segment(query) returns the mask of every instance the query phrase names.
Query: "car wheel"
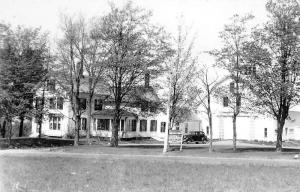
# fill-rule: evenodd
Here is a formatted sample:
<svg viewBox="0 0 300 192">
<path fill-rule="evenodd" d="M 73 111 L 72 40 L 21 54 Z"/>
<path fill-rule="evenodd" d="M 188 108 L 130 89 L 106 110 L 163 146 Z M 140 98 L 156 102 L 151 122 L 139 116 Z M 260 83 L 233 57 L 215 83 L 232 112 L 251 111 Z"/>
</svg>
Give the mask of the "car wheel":
<svg viewBox="0 0 300 192">
<path fill-rule="evenodd" d="M 194 142 L 197 144 L 199 144 L 199 142 Z"/>
</svg>

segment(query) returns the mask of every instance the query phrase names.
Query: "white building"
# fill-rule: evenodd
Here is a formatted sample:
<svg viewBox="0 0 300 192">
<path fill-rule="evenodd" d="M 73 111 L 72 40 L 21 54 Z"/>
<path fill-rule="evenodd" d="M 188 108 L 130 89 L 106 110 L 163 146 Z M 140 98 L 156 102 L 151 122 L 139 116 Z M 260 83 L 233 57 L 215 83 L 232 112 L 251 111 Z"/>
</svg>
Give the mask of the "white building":
<svg viewBox="0 0 300 192">
<path fill-rule="evenodd" d="M 119 136 L 123 138 L 140 137 L 163 137 L 166 125 L 166 114 L 156 108 L 151 108 L 151 103 L 156 102 L 158 99 L 157 95 L 151 87 L 140 87 L 136 89 L 136 98 L 146 101 L 147 107 L 145 104 L 141 105 L 138 101 L 131 103 L 124 103 L 123 106 L 119 131 Z M 58 88 L 53 81 L 47 85 L 47 90 L 45 90 L 46 106 L 49 109 L 43 120 L 42 127 L 42 134 L 47 136 L 66 137 L 74 134 L 75 123 L 72 119 L 72 111 L 70 102 L 64 93 L 60 94 L 56 93 Z M 92 109 L 91 132 L 92 136 L 110 137 L 112 128 L 113 116 L 113 103 L 109 98 L 109 93 L 104 86 L 98 87 L 92 100 Z M 87 101 L 88 96 L 85 82 L 80 88 L 80 105 L 82 110 L 80 135 L 82 136 L 86 135 L 87 111 L 88 106 Z M 38 136 L 38 126 L 36 120 L 32 120 L 32 132 L 31 136 L 35 137 Z M 42 91 L 41 89 L 36 93 L 37 97 L 42 96 Z"/>
<path fill-rule="evenodd" d="M 264 115 L 256 113 L 248 113 L 242 112 L 238 115 L 236 124 L 237 130 L 237 139 L 246 140 L 272 141 L 276 141 L 277 137 L 277 124 L 276 120 L 269 115 Z M 223 101 L 213 99 L 211 106 L 213 115 L 213 138 L 222 140 L 225 139 L 233 139 L 233 132 L 232 111 L 228 107 L 224 107 Z M 285 123 L 282 136 L 283 136 L 283 140 L 300 140 L 300 106 L 297 106 L 290 109 L 289 116 Z M 204 112 L 202 113 L 196 114 L 189 120 L 181 125 L 181 129 L 185 132 L 192 130 L 199 130 L 203 131 L 208 135 L 210 135 L 209 130 L 209 125 L 207 116 Z M 222 85 L 228 86 L 228 90 L 230 87 L 230 79 L 225 79 Z M 199 126 L 194 125 L 196 121 Z"/>
</svg>

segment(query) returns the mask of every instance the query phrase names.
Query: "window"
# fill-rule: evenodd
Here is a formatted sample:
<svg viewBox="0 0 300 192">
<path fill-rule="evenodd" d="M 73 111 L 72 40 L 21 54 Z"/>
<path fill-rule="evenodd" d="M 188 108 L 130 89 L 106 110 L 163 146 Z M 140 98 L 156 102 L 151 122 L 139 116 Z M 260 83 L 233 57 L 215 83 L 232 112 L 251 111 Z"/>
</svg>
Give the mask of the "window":
<svg viewBox="0 0 300 192">
<path fill-rule="evenodd" d="M 161 130 L 159 131 L 164 132 L 165 132 L 166 124 L 166 122 L 161 122 Z"/>
<path fill-rule="evenodd" d="M 108 132 L 110 125 L 110 119 L 97 119 L 97 130 L 107 130 Z"/>
<path fill-rule="evenodd" d="M 179 130 L 180 129 L 180 125 L 179 122 L 176 122 L 175 125 L 176 130 Z"/>
<path fill-rule="evenodd" d="M 288 133 L 288 128 L 285 128 L 285 135 L 289 134 Z"/>
<path fill-rule="evenodd" d="M 230 85 L 230 93 L 234 93 L 235 85 L 234 87 L 234 82 L 231 82 Z"/>
<path fill-rule="evenodd" d="M 53 97 L 49 99 L 49 105 L 50 109 L 63 109 L 63 105 L 64 99 L 62 97 L 56 98 L 57 97 Z"/>
<path fill-rule="evenodd" d="M 50 109 L 56 109 L 56 98 L 54 97 L 49 99 L 50 107 L 49 105 Z"/>
<path fill-rule="evenodd" d="M 267 138 L 267 128 L 264 128 L 264 137 Z"/>
<path fill-rule="evenodd" d="M 53 117 L 52 120 L 53 118 L 53 128 L 52 126 L 53 130 L 56 130 L 58 128 L 57 124 L 58 120 L 57 122 L 57 117 Z"/>
<path fill-rule="evenodd" d="M 141 111 L 143 112 L 147 112 L 148 110 L 148 102 L 145 101 L 141 103 Z"/>
<path fill-rule="evenodd" d="M 50 116 L 49 119 L 49 129 L 52 130 L 60 130 L 61 126 L 61 117 L 54 116 Z"/>
<path fill-rule="evenodd" d="M 131 127 L 131 131 L 135 132 L 136 131 L 137 121 L 135 120 L 131 120 L 132 124 Z"/>
<path fill-rule="evenodd" d="M 36 104 L 35 102 L 36 106 L 37 111 L 38 110 L 42 109 L 43 105 L 42 107 L 43 102 L 43 98 L 41 97 L 36 97 Z"/>
<path fill-rule="evenodd" d="M 47 90 L 50 91 L 54 92 L 55 90 L 55 81 L 53 80 L 48 80 L 47 83 Z"/>
<path fill-rule="evenodd" d="M 150 131 L 155 132 L 153 131 L 157 131 L 157 121 L 155 120 L 151 120 L 150 123 Z"/>
<path fill-rule="evenodd" d="M 228 97 L 223 97 L 223 105 L 224 107 L 228 107 L 229 100 Z"/>
<path fill-rule="evenodd" d="M 150 112 L 155 113 L 156 111 L 156 109 L 157 107 L 153 105 L 149 105 L 151 106 L 148 108 L 150 108 Z"/>
<path fill-rule="evenodd" d="M 146 132 L 147 130 L 147 120 L 140 120 L 140 132 Z"/>
<path fill-rule="evenodd" d="M 102 100 L 100 99 L 95 99 L 94 102 L 94 110 L 97 111 L 98 111 L 102 110 L 103 104 Z"/>
<path fill-rule="evenodd" d="M 87 119 L 85 118 L 81 118 L 80 121 L 80 130 L 86 130 Z"/>
<path fill-rule="evenodd" d="M 57 109 L 61 109 L 62 111 L 63 108 L 64 98 L 60 97 L 58 98 L 57 99 Z"/>
<path fill-rule="evenodd" d="M 85 110 L 86 108 L 86 99 L 84 98 L 80 98 L 79 101 L 79 106 L 80 110 Z"/>
<path fill-rule="evenodd" d="M 131 119 L 126 122 L 128 122 L 127 125 L 128 131 L 130 131 L 135 132 L 136 130 L 137 121 L 135 119 Z"/>
<path fill-rule="evenodd" d="M 121 127 L 121 131 L 124 131 L 124 125 L 125 121 L 126 120 L 122 119 L 121 118 L 118 130 L 119 132 Z"/>
</svg>

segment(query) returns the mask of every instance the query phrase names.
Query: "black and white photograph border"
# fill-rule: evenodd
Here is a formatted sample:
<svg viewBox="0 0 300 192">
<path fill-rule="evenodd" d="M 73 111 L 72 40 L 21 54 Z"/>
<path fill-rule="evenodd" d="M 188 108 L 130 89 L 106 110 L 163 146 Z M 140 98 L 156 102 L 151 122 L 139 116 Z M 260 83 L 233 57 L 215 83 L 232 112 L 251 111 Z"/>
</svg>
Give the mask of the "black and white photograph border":
<svg viewBox="0 0 300 192">
<path fill-rule="evenodd" d="M 146 192 L 151 191 L 180 192 L 287 191 L 300 191 L 300 87 L 300 0 L 71 0 L 0 0 L 0 191 L 7 192 L 86 192 Z"/>
</svg>

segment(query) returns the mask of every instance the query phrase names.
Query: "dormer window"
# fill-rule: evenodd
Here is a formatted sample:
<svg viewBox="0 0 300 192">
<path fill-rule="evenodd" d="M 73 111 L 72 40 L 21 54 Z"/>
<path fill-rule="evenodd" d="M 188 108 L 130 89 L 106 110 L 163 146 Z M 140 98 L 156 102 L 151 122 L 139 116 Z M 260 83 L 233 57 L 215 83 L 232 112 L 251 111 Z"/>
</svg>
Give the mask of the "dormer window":
<svg viewBox="0 0 300 192">
<path fill-rule="evenodd" d="M 57 98 L 53 97 L 49 99 L 49 105 L 50 109 L 56 109 L 56 99 Z"/>
<path fill-rule="evenodd" d="M 85 110 L 86 108 L 86 101 L 88 101 L 84 98 L 80 98 L 79 101 L 79 106 L 80 110 Z"/>
<path fill-rule="evenodd" d="M 141 103 L 141 111 L 144 112 L 148 112 L 149 107 L 149 103 L 146 101 L 145 101 Z"/>
<path fill-rule="evenodd" d="M 223 97 L 223 105 L 224 107 L 228 107 L 229 102 L 229 98 L 227 97 Z"/>
<path fill-rule="evenodd" d="M 99 111 L 102 110 L 103 106 L 103 101 L 100 99 L 95 99 L 94 102 L 94 109 L 95 111 Z"/>
<path fill-rule="evenodd" d="M 63 97 L 58 97 L 57 100 L 57 109 L 61 109 L 62 111 L 63 107 L 64 99 Z"/>
<path fill-rule="evenodd" d="M 47 81 L 47 90 L 53 92 L 55 91 L 55 81 L 52 79 L 51 79 Z"/>
<path fill-rule="evenodd" d="M 43 98 L 41 97 L 36 97 L 35 102 L 36 109 L 39 110 L 43 108 Z"/>
<path fill-rule="evenodd" d="M 58 109 L 62 110 L 63 108 L 64 98 L 60 97 L 53 97 L 49 99 L 49 108 L 52 109 Z"/>
</svg>

